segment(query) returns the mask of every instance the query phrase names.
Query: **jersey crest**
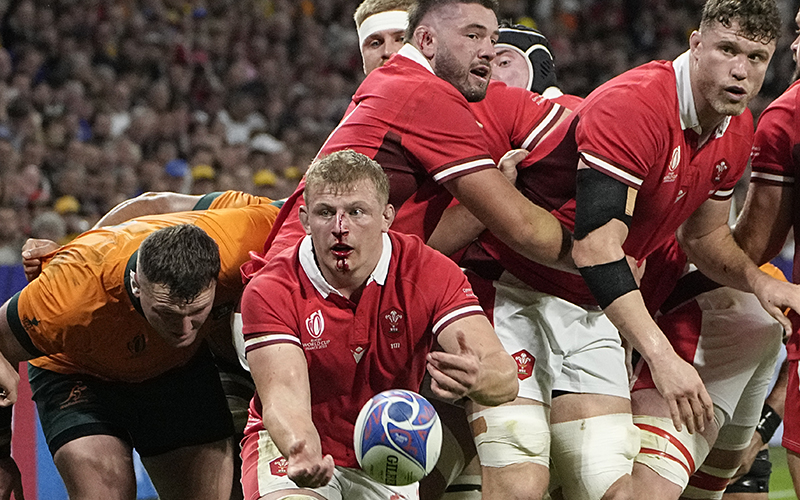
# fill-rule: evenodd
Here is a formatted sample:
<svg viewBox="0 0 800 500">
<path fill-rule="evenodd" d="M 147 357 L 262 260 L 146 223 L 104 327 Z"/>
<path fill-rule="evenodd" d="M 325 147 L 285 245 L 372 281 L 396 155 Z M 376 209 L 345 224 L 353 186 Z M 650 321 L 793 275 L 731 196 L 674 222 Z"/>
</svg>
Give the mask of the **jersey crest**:
<svg viewBox="0 0 800 500">
<path fill-rule="evenodd" d="M 392 308 L 387 311 L 382 312 L 380 320 L 381 324 L 381 331 L 389 337 L 394 339 L 406 334 L 405 316 L 403 312 L 395 308 Z"/>
<path fill-rule="evenodd" d="M 729 167 L 725 160 L 721 160 L 718 164 L 716 164 L 712 173 L 713 174 L 712 181 L 715 184 L 719 184 L 722 180 L 725 174 Z"/>
</svg>

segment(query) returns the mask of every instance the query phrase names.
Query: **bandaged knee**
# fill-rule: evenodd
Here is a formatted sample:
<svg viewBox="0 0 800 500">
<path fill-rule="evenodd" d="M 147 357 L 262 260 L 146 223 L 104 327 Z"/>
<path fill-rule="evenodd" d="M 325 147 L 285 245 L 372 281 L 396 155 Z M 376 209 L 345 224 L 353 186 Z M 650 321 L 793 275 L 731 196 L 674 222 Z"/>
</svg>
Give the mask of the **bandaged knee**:
<svg viewBox="0 0 800 500">
<path fill-rule="evenodd" d="M 632 471 L 633 460 L 639 449 L 639 431 L 632 423 L 630 414 L 610 414 L 579 420 L 558 423 L 551 426 L 551 455 L 553 459 L 553 467 L 557 472 L 565 498 L 576 500 L 599 500 L 615 482 Z"/>
<path fill-rule="evenodd" d="M 708 455 L 710 447 L 707 441 L 698 433 L 690 434 L 685 426 L 681 432 L 677 431 L 671 419 L 651 416 L 638 415 L 633 417 L 633 421 L 640 431 L 641 446 L 635 461 L 648 467 L 662 477 L 683 488 L 688 484 L 690 476 Z"/>
<path fill-rule="evenodd" d="M 549 408 L 539 405 L 515 405 L 489 408 L 473 414 L 469 417 L 481 465 L 487 467 L 503 467 L 519 463 L 534 463 L 549 467 L 550 434 L 548 426 L 549 420 Z"/>
</svg>

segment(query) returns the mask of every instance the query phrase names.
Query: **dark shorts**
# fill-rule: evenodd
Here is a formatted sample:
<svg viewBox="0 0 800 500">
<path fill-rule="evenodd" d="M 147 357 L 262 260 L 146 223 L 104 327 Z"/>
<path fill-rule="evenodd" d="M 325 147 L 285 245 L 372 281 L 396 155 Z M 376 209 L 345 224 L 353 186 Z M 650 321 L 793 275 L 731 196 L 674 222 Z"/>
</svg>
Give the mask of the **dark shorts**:
<svg viewBox="0 0 800 500">
<path fill-rule="evenodd" d="M 217 370 L 207 349 L 203 348 L 190 362 L 154 378 L 139 383 L 111 382 L 84 375 L 66 375 L 28 365 L 30 383 L 43 429 L 51 454 L 70 441 L 89 435 L 110 435 L 118 437 L 136 449 L 142 457 L 154 456 L 183 447 L 211 443 L 233 436 L 233 424 Z"/>
<path fill-rule="evenodd" d="M 769 483 L 772 467 L 769 455 L 769 450 L 765 449 L 758 452 L 753 464 L 748 472 L 737 481 L 731 484 L 726 488 L 725 493 L 762 493 L 769 492 Z"/>
</svg>

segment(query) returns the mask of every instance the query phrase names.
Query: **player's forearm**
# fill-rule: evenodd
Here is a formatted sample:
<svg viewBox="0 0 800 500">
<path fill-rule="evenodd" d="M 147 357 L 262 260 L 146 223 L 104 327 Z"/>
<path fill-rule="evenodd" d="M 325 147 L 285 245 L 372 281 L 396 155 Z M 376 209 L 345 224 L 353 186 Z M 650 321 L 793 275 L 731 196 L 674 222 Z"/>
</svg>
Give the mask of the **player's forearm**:
<svg viewBox="0 0 800 500">
<path fill-rule="evenodd" d="M 571 235 L 552 214 L 528 200 L 512 185 L 508 182 L 498 169 L 488 169 L 449 181 L 447 186 L 460 202 L 499 238 L 517 252 L 533 261 L 556 268 L 575 271 L 570 252 L 572 240 Z"/>
<path fill-rule="evenodd" d="M 777 256 L 786 241 L 787 235 L 791 226 L 793 206 L 793 187 L 776 186 L 760 183 L 751 183 L 748 190 L 745 205 L 732 232 L 737 243 L 752 260 L 759 266 Z"/>
<path fill-rule="evenodd" d="M 753 292 L 757 287 L 758 282 L 767 277 L 735 242 L 728 226 L 722 226 L 708 234 L 697 237 L 692 237 L 679 230 L 678 238 L 690 261 L 694 263 L 701 272 L 718 283 L 747 292 Z"/>
<path fill-rule="evenodd" d="M 311 418 L 310 408 L 298 404 L 296 397 L 289 395 L 287 397 L 272 399 L 268 402 L 262 401 L 263 405 L 262 419 L 265 427 L 276 446 L 283 456 L 288 458 L 291 450 L 301 442 L 305 443 L 306 450 L 313 454 L 321 456 L 321 449 L 320 438 Z"/>
<path fill-rule="evenodd" d="M 433 248 L 448 256 L 463 248 L 476 239 L 485 228 L 485 227 L 467 208 L 460 204 L 447 208 L 444 213 L 432 235 L 428 240 L 427 244 Z"/>
<path fill-rule="evenodd" d="M 674 350 L 645 307 L 641 294 L 637 289 L 618 298 L 603 310 L 608 318 L 617 328 L 622 336 L 638 351 L 651 367 L 657 365 L 658 361 L 666 356 L 670 357 L 675 355 Z"/>
<path fill-rule="evenodd" d="M 516 363 L 510 355 L 504 351 L 496 351 L 489 354 L 482 359 L 478 382 L 468 396 L 472 400 L 484 406 L 494 406 L 512 401 L 516 398 L 518 390 L 517 369 Z"/>
<path fill-rule="evenodd" d="M 148 192 L 119 204 L 113 208 L 96 223 L 93 228 L 115 225 L 137 217 L 151 215 L 191 210 L 200 198 L 199 196 L 165 192 L 160 193 L 154 192 Z"/>
</svg>

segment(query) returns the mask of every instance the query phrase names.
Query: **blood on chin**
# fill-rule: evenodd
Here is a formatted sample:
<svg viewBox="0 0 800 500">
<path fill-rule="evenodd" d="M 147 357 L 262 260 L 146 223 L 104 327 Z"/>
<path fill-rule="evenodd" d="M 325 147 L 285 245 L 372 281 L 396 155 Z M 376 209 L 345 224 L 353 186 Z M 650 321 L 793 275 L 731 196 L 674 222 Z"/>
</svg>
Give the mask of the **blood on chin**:
<svg viewBox="0 0 800 500">
<path fill-rule="evenodd" d="M 347 272 L 350 270 L 349 263 L 347 258 L 337 258 L 336 263 L 336 267 L 337 271 L 343 272 Z"/>
</svg>

